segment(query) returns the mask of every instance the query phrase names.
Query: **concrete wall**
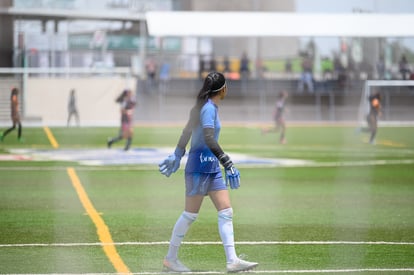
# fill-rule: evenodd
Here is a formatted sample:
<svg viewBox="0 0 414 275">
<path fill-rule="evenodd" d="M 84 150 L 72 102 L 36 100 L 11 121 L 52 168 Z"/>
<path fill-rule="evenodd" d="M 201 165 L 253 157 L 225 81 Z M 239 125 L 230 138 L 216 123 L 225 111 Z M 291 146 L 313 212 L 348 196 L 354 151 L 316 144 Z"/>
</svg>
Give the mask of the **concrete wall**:
<svg viewBox="0 0 414 275">
<path fill-rule="evenodd" d="M 104 77 L 72 78 L 68 79 L 64 78 L 41 78 L 37 77 L 28 79 L 25 94 L 25 116 L 30 117 L 40 117 L 44 125 L 59 126 L 65 126 L 67 122 L 68 112 L 68 102 L 71 89 L 76 89 L 76 94 L 77 104 L 81 126 L 94 125 L 111 126 L 120 124 L 120 118 L 119 106 L 115 101 L 116 97 L 127 87 L 131 88 L 133 91 L 136 86 L 132 80 L 128 80 L 120 77 Z M 73 117 L 71 122 L 74 124 Z"/>
</svg>

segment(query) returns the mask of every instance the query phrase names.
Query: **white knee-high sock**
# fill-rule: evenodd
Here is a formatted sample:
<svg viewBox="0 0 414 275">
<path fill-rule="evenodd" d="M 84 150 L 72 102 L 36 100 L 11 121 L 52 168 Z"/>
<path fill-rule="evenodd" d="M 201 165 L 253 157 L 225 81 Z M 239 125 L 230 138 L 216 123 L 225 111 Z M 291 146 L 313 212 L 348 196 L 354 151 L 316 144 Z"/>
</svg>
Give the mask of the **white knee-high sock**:
<svg viewBox="0 0 414 275">
<path fill-rule="evenodd" d="M 172 232 L 169 248 L 166 258 L 172 260 L 176 260 L 178 255 L 178 250 L 184 237 L 192 223 L 197 219 L 198 213 L 192 213 L 184 211 L 183 212 L 177 220 Z"/>
<path fill-rule="evenodd" d="M 234 242 L 233 221 L 233 210 L 232 208 L 228 208 L 222 210 L 218 212 L 218 226 L 220 235 L 224 248 L 226 256 L 227 263 L 231 263 L 235 261 L 237 258 Z"/>
</svg>

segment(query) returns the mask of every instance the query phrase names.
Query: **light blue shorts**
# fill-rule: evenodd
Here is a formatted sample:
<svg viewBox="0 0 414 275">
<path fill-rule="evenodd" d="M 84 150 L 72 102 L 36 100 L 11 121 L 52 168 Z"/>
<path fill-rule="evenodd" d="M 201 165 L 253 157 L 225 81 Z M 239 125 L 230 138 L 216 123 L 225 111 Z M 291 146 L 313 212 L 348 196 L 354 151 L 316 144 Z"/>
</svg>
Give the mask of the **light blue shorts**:
<svg viewBox="0 0 414 275">
<path fill-rule="evenodd" d="M 203 195 L 207 195 L 211 191 L 226 190 L 228 189 L 223 178 L 221 171 L 216 173 L 185 173 L 186 195 L 188 196 Z"/>
</svg>

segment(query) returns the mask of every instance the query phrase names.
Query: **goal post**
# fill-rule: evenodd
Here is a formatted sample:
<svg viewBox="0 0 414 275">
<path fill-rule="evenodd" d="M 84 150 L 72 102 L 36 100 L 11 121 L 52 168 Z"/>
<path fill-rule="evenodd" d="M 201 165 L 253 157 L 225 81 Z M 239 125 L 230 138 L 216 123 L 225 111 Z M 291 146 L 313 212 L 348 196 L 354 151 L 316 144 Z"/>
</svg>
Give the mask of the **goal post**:
<svg viewBox="0 0 414 275">
<path fill-rule="evenodd" d="M 380 93 L 382 98 L 382 114 L 378 122 L 384 125 L 414 125 L 414 80 L 366 80 L 361 95 L 360 103 L 358 111 L 358 126 L 361 127 L 366 126 L 366 117 L 369 112 L 369 96 L 376 91 Z"/>
</svg>

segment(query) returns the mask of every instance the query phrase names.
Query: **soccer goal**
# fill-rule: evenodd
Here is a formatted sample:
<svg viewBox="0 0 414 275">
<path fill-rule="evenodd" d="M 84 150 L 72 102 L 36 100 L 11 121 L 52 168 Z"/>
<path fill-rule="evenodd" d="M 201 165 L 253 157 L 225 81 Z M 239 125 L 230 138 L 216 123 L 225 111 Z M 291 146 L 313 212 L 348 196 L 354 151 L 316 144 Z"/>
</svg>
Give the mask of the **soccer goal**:
<svg viewBox="0 0 414 275">
<path fill-rule="evenodd" d="M 369 111 L 369 96 L 373 93 L 378 91 L 381 95 L 381 107 L 382 105 L 381 115 L 379 119 L 379 124 L 388 125 L 409 125 L 414 126 L 414 80 L 366 80 L 363 90 L 361 94 L 360 104 L 358 112 L 358 126 L 362 127 L 366 125 L 366 117 Z"/>
</svg>

